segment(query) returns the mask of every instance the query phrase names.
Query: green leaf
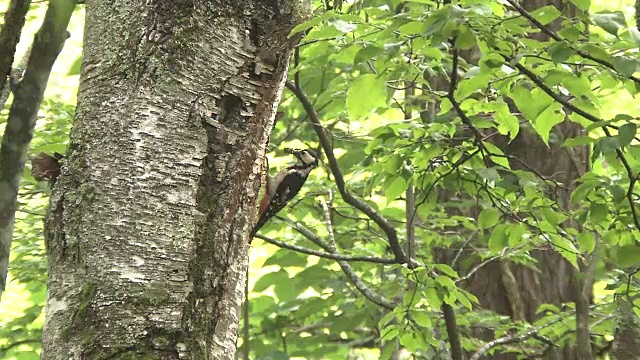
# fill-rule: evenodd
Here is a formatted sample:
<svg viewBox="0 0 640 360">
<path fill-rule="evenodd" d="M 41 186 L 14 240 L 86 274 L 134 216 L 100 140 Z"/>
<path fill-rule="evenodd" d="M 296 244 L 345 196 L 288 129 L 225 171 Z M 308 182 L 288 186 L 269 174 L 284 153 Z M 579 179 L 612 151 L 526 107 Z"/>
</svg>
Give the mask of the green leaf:
<svg viewBox="0 0 640 360">
<path fill-rule="evenodd" d="M 564 62 L 570 58 L 575 52 L 575 50 L 568 46 L 568 44 L 561 42 L 557 42 L 559 43 L 555 43 L 548 48 L 548 52 L 552 59 L 556 63 L 560 63 Z"/>
<path fill-rule="evenodd" d="M 536 119 L 532 124 L 534 128 L 540 136 L 547 145 L 549 141 L 549 135 L 551 130 L 554 126 L 559 124 L 564 121 L 565 115 L 560 104 L 556 103 L 553 103 L 542 112 Z"/>
<path fill-rule="evenodd" d="M 498 132 L 503 135 L 509 135 L 510 141 L 513 141 L 519 132 L 520 126 L 518 118 L 510 111 L 507 104 L 501 101 L 497 105 L 496 110 L 494 114 L 494 119 L 498 124 Z"/>
<path fill-rule="evenodd" d="M 571 0 L 572 3 L 581 10 L 587 12 L 591 4 L 591 0 Z"/>
<path fill-rule="evenodd" d="M 512 92 L 511 96 L 519 110 L 523 113 L 528 120 L 532 123 L 537 119 L 539 115 L 554 103 L 553 99 L 538 89 L 534 89 L 531 91 L 521 86 L 517 86 Z M 536 101 L 532 101 L 532 99 L 536 99 Z"/>
<path fill-rule="evenodd" d="M 640 30 L 639 30 L 634 27 L 631 27 L 627 30 L 629 30 L 629 35 L 633 42 L 634 42 L 636 46 L 640 46 Z"/>
<path fill-rule="evenodd" d="M 504 155 L 503 151 L 494 144 L 490 142 L 484 142 L 484 144 L 487 149 L 492 155 L 490 155 L 491 161 L 503 167 L 503 168 L 510 169 L 509 159 L 506 157 L 500 155 Z"/>
<path fill-rule="evenodd" d="M 634 58 L 622 56 L 612 57 L 611 61 L 617 71 L 621 74 L 625 76 L 631 76 L 637 71 L 638 67 L 638 60 Z"/>
<path fill-rule="evenodd" d="M 536 314 L 539 314 L 543 312 L 550 312 L 554 314 L 559 313 L 560 311 L 558 307 L 552 304 L 541 304 L 536 312 Z"/>
<path fill-rule="evenodd" d="M 466 293 L 460 292 L 458 290 L 457 294 L 457 298 L 460 303 L 466 308 L 469 310 L 472 310 L 472 304 L 470 300 L 466 295 Z"/>
<path fill-rule="evenodd" d="M 562 13 L 556 7 L 552 5 L 548 5 L 537 9 L 531 12 L 531 15 L 543 25 L 547 25 L 559 17 Z"/>
<path fill-rule="evenodd" d="M 424 328 L 431 328 L 432 323 L 430 315 L 426 312 L 422 311 L 412 311 L 411 314 L 412 317 L 414 322 L 418 325 Z"/>
<path fill-rule="evenodd" d="M 408 185 L 406 180 L 400 176 L 396 176 L 386 180 L 384 189 L 385 195 L 389 201 L 397 199 L 400 195 L 406 191 Z"/>
<path fill-rule="evenodd" d="M 475 35 L 473 31 L 465 27 L 461 33 L 456 37 L 455 46 L 460 49 L 467 50 L 465 49 L 470 49 L 476 46 L 477 40 Z"/>
<path fill-rule="evenodd" d="M 269 273 L 260 277 L 256 282 L 253 287 L 252 292 L 262 292 L 271 286 L 281 282 L 291 282 L 289 276 L 287 272 L 283 270 L 278 271 Z"/>
<path fill-rule="evenodd" d="M 572 204 L 578 204 L 585 200 L 587 197 L 593 190 L 594 189 L 593 184 L 589 183 L 583 183 L 573 190 L 572 194 L 570 199 Z"/>
<path fill-rule="evenodd" d="M 622 125 L 619 129 L 618 134 L 619 142 L 621 146 L 626 146 L 630 144 L 636 135 L 637 127 L 638 126 L 634 123 L 629 123 Z"/>
<path fill-rule="evenodd" d="M 291 37 L 296 34 L 307 30 L 315 26 L 328 19 L 332 18 L 336 14 L 332 11 L 327 11 L 321 15 L 313 18 L 309 20 L 294 27 L 290 32 L 289 37 Z"/>
<path fill-rule="evenodd" d="M 610 189 L 614 202 L 618 202 L 623 201 L 626 196 L 627 192 L 627 190 L 618 185 L 613 185 Z"/>
<path fill-rule="evenodd" d="M 413 332 L 409 333 L 405 333 L 401 335 L 399 339 L 402 346 L 406 348 L 409 352 L 413 352 L 417 351 L 420 347 L 421 343 Z"/>
<path fill-rule="evenodd" d="M 523 241 L 526 231 L 522 224 L 518 224 L 508 225 L 505 232 L 508 236 L 508 246 L 513 247 L 520 245 Z"/>
<path fill-rule="evenodd" d="M 341 19 L 337 19 L 333 20 L 328 23 L 333 26 L 337 29 L 343 33 L 347 33 L 356 30 L 358 26 L 355 24 L 347 22 Z"/>
<path fill-rule="evenodd" d="M 437 283 L 444 288 L 448 289 L 452 289 L 456 288 L 455 282 L 449 277 L 447 276 L 441 275 L 437 275 L 435 278 L 436 283 Z"/>
<path fill-rule="evenodd" d="M 578 235 L 577 240 L 580 251 L 584 254 L 589 254 L 594 251 L 596 242 L 594 235 L 590 232 L 586 231 L 587 232 L 582 232 Z"/>
<path fill-rule="evenodd" d="M 605 220 L 607 216 L 609 213 L 609 208 L 608 204 L 591 203 L 589 214 L 590 215 L 590 219 L 592 224 L 598 224 Z"/>
<path fill-rule="evenodd" d="M 562 81 L 563 86 L 569 90 L 571 94 L 577 97 L 590 94 L 592 90 L 591 83 L 589 79 L 585 76 L 573 76 L 567 77 Z"/>
<path fill-rule="evenodd" d="M 384 49 L 380 47 L 373 45 L 367 45 L 357 52 L 354 58 L 354 65 L 356 65 L 376 57 L 377 56 L 384 53 Z"/>
<path fill-rule="evenodd" d="M 380 335 L 380 340 L 389 340 L 397 337 L 400 333 L 399 329 L 397 325 L 390 325 L 388 326 L 383 328 Z"/>
<path fill-rule="evenodd" d="M 559 254 L 572 264 L 578 270 L 578 266 L 577 259 L 578 251 L 573 243 L 567 239 L 563 237 L 553 234 L 548 234 L 551 243 Z"/>
<path fill-rule="evenodd" d="M 640 247 L 636 245 L 627 245 L 621 247 L 617 249 L 617 263 L 621 268 L 634 267 L 640 265 Z"/>
<path fill-rule="evenodd" d="M 609 33 L 613 35 L 617 36 L 620 29 L 626 27 L 626 22 L 624 14 L 620 11 L 611 12 L 609 11 L 603 11 L 597 13 L 592 16 L 592 18 L 596 25 L 597 25 Z"/>
<path fill-rule="evenodd" d="M 457 273 L 454 269 L 449 266 L 445 264 L 435 264 L 434 267 L 439 271 L 453 278 L 457 278 L 459 277 Z"/>
<path fill-rule="evenodd" d="M 442 299 L 440 295 L 434 287 L 428 287 L 424 292 L 424 296 L 431 307 L 435 309 L 439 309 L 442 305 Z"/>
<path fill-rule="evenodd" d="M 506 232 L 508 225 L 506 224 L 498 224 L 493 230 L 489 239 L 488 246 L 490 251 L 497 253 L 501 251 L 508 246 L 509 241 L 508 236 Z"/>
<path fill-rule="evenodd" d="M 564 143 L 563 142 L 563 146 L 568 147 L 577 147 L 581 146 L 590 145 L 597 141 L 595 139 L 588 136 L 579 136 L 575 137 L 566 139 Z"/>
<path fill-rule="evenodd" d="M 395 319 L 396 315 L 394 312 L 389 312 L 385 315 L 384 315 L 378 323 L 378 326 L 381 328 L 385 328 L 387 324 L 388 324 L 393 320 Z"/>
<path fill-rule="evenodd" d="M 385 79 L 374 74 L 363 74 L 352 85 L 347 92 L 346 104 L 349 116 L 354 120 L 362 118 L 366 116 L 373 110 L 378 107 L 386 106 L 387 96 L 386 84 Z"/>
<path fill-rule="evenodd" d="M 567 219 L 567 216 L 563 214 L 557 212 L 552 209 L 553 208 L 548 207 L 544 207 L 542 210 L 545 220 L 549 222 L 551 225 L 555 226 Z"/>
<path fill-rule="evenodd" d="M 74 61 L 70 67 L 67 73 L 67 75 L 71 76 L 74 75 L 80 75 L 81 71 L 82 59 L 83 61 L 82 55 L 80 55 Z"/>
<path fill-rule="evenodd" d="M 279 303 L 291 301 L 295 299 L 299 293 L 299 290 L 305 290 L 303 289 L 297 289 L 294 281 L 279 281 L 274 286 L 274 292 L 278 299 Z"/>
<path fill-rule="evenodd" d="M 465 79 L 459 82 L 458 86 L 455 93 L 457 99 L 462 100 L 466 98 L 470 95 L 478 90 L 486 88 L 488 83 L 492 78 L 490 74 L 484 73 L 479 73 L 478 75 Z"/>
<path fill-rule="evenodd" d="M 488 208 L 483 210 L 478 217 L 478 223 L 481 229 L 487 229 L 492 227 L 496 225 L 500 219 L 501 213 L 496 209 L 492 208 Z"/>
</svg>

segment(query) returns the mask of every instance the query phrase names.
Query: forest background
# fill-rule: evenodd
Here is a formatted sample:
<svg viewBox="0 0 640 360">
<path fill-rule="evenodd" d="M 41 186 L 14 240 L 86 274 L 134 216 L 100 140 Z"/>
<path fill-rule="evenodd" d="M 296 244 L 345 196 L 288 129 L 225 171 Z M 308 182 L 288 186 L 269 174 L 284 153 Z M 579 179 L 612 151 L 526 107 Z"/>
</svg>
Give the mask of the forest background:
<svg viewBox="0 0 640 360">
<path fill-rule="evenodd" d="M 573 17 L 551 5 L 526 12 L 509 1 L 462 1 L 446 6 L 427 0 L 407 1 L 316 1 L 315 18 L 293 30 L 305 33 L 295 53 L 268 154 L 273 172 L 291 160 L 281 151 L 286 147 L 308 147 L 318 150 L 323 165 L 308 180 L 302 195 L 260 232 L 250 251 L 248 309 L 241 323 L 239 348 L 257 359 L 319 358 L 338 359 L 432 358 L 451 351 L 445 318 L 448 310 L 455 311 L 461 346 L 469 354 L 487 355 L 500 352 L 532 357 L 576 346 L 580 308 L 562 294 L 540 296 L 539 303 L 522 298 L 535 297 L 536 287 L 564 287 L 565 274 L 589 289 L 587 318 L 594 357 L 614 352 L 615 338 L 627 326 L 639 328 L 638 268 L 640 258 L 637 181 L 640 170 L 637 124 L 640 112 L 638 73 L 640 37 L 633 1 L 574 0 Z M 49 184 L 34 180 L 28 165 L 22 178 L 7 287 L 0 304 L 0 358 L 38 360 L 44 319 L 47 273 L 42 221 L 48 204 Z M 41 108 L 29 154 L 65 152 L 73 119 L 81 63 L 84 5 L 77 5 L 68 29 L 70 35 L 54 66 Z M 48 3 L 33 1 L 16 54 L 20 63 L 41 23 Z M 516 139 L 526 132 L 551 153 Z M 583 168 L 573 180 L 556 175 L 570 167 Z M 12 98 L 0 112 L 0 131 L 2 135 Z M 538 258 L 540 252 L 554 252 L 560 256 L 549 263 Z M 525 269 L 541 276 L 527 289 Z M 581 129 L 570 134 L 559 129 L 569 122 Z M 547 169 L 547 163 L 561 163 L 565 169 Z M 503 342 L 489 342 L 484 329 Z M 529 164 L 526 156 L 539 157 Z M 0 0 L 0 12 L 8 5 Z"/>
</svg>

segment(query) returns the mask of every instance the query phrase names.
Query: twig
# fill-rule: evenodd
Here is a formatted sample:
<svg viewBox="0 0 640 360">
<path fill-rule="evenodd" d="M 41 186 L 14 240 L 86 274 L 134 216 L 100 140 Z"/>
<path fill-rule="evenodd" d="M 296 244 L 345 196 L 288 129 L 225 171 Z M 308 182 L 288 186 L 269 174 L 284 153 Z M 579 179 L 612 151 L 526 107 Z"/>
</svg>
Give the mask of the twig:
<svg viewBox="0 0 640 360">
<path fill-rule="evenodd" d="M 244 360 L 250 360 L 250 322 L 250 315 L 249 286 L 249 264 L 247 264 L 247 267 L 245 283 L 245 297 L 244 302 L 242 307 L 243 327 L 243 346 L 242 352 Z"/>
<path fill-rule="evenodd" d="M 347 261 L 341 260 L 337 260 L 339 265 L 349 280 L 364 297 L 375 304 L 390 310 L 395 308 L 396 304 L 371 290 L 361 279 L 358 275 L 348 263 Z M 293 226 L 295 230 L 319 246 L 325 251 L 334 255 L 340 255 L 333 251 L 332 251 L 331 247 L 316 235 L 301 224 L 288 219 L 283 219 Z"/>
<path fill-rule="evenodd" d="M 387 237 L 391 249 L 397 261 L 404 263 L 410 263 L 399 241 L 396 229 L 390 223 L 390 222 L 363 200 L 356 197 L 346 188 L 346 183 L 333 152 L 333 147 L 330 140 L 324 131 L 318 115 L 308 98 L 301 88 L 296 87 L 291 81 L 287 81 L 286 86 L 298 99 L 307 113 L 324 151 L 332 173 L 335 179 L 336 185 L 344 201 L 361 211 L 375 222 L 383 231 Z"/>
<path fill-rule="evenodd" d="M 14 342 L 1 347 L 0 348 L 0 354 L 9 350 L 13 348 L 24 344 L 35 343 L 41 343 L 41 338 L 36 338 L 32 339 L 25 339 Z"/>
<path fill-rule="evenodd" d="M 524 17 L 545 34 L 554 40 L 560 42 L 564 42 L 566 46 L 573 50 L 582 57 L 588 59 L 605 67 L 622 77 L 632 80 L 638 85 L 640 85 L 640 79 L 632 75 L 626 76 L 623 75 L 618 72 L 614 65 L 605 60 L 599 59 L 584 51 L 573 47 L 570 42 L 568 42 L 548 27 L 538 21 L 523 7 L 515 0 L 506 0 L 512 6 Z"/>
<path fill-rule="evenodd" d="M 557 102 L 576 113 L 593 122 L 603 122 L 604 120 L 593 115 L 577 107 L 568 101 L 567 101 L 545 84 L 543 80 L 526 67 L 518 63 L 511 64 L 521 73 L 531 80 L 534 83 L 542 90 Z M 640 219 L 637 213 L 633 199 L 634 189 L 637 179 L 630 165 L 623 152 L 617 147 L 615 150 L 616 155 L 623 165 L 630 181 L 626 196 L 630 207 L 634 223 L 637 229 L 640 229 Z M 607 127 L 603 126 L 603 131 L 607 137 L 612 137 L 611 133 Z M 512 59 L 503 55 L 504 59 L 510 64 Z"/>
<path fill-rule="evenodd" d="M 457 85 L 458 62 L 459 58 L 458 49 L 454 47 L 452 53 L 452 70 L 450 78 L 450 86 L 447 96 L 455 108 L 462 121 L 474 131 L 476 144 L 479 150 L 487 151 L 482 140 L 482 136 L 479 130 L 475 127 L 456 101 L 454 95 Z M 457 326 L 456 313 L 452 306 L 444 302 L 441 308 L 444 316 L 451 352 L 451 356 L 452 360 L 463 360 L 464 358 L 459 332 Z M 450 41 L 455 44 L 455 38 Z M 450 1 L 448 0 L 444 3 L 450 3 Z"/>
<path fill-rule="evenodd" d="M 373 256 L 356 256 L 340 254 L 330 253 L 307 248 L 274 239 L 260 234 L 256 234 L 255 237 L 273 245 L 290 250 L 309 255 L 317 256 L 325 259 L 355 262 L 366 262 L 380 264 L 398 264 L 395 259 L 375 257 Z"/>
</svg>

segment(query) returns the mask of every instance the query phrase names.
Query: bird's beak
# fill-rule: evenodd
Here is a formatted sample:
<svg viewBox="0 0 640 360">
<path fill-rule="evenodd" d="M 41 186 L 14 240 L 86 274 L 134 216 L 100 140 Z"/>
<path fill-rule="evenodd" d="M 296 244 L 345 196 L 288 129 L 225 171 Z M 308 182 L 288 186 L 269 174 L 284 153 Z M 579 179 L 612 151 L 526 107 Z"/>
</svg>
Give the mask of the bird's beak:
<svg viewBox="0 0 640 360">
<path fill-rule="evenodd" d="M 299 153 L 300 155 L 301 150 L 297 149 L 285 148 L 284 151 L 287 154 L 291 154 L 297 157 L 298 157 Z"/>
</svg>

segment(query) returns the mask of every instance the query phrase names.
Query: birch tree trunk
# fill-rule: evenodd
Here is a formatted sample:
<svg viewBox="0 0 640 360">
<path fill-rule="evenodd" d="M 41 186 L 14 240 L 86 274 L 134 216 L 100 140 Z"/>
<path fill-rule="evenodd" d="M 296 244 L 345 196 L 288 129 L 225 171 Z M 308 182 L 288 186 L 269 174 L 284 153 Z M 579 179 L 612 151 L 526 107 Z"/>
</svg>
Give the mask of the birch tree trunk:
<svg viewBox="0 0 640 360">
<path fill-rule="evenodd" d="M 55 187 L 46 224 L 49 276 L 42 359 L 233 359 L 239 310 L 243 298 L 248 245 L 247 236 L 253 222 L 263 156 L 285 79 L 291 51 L 297 39 L 287 37 L 291 29 L 309 13 L 307 0 L 183 0 L 171 1 L 149 0 L 87 1 L 84 57 L 77 112 L 63 170 Z"/>
</svg>

